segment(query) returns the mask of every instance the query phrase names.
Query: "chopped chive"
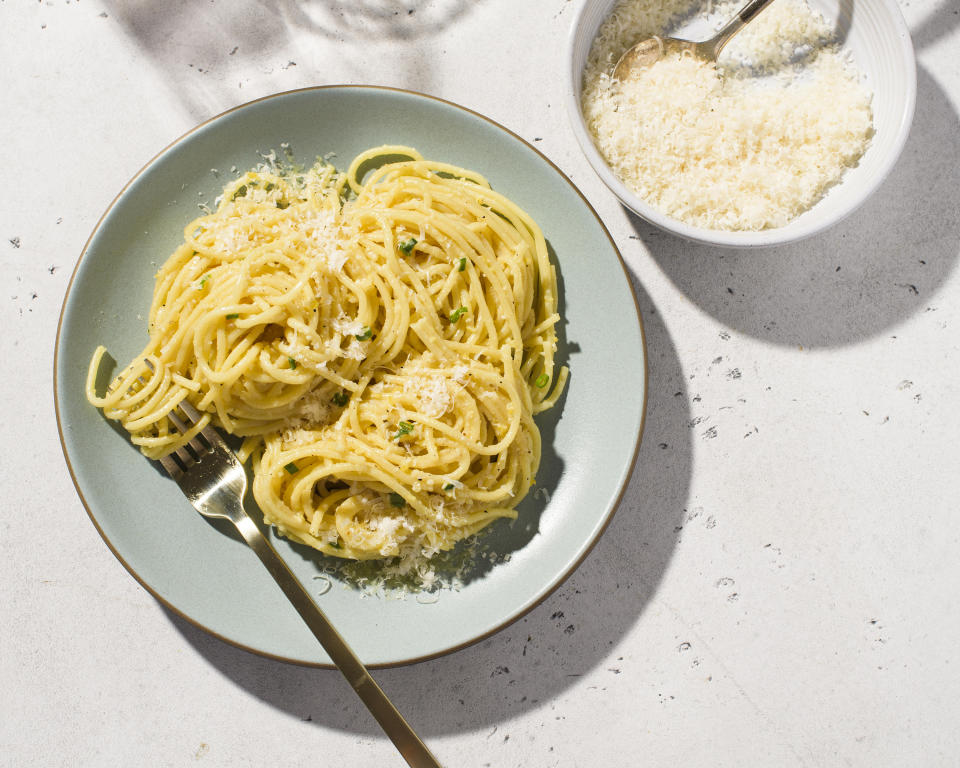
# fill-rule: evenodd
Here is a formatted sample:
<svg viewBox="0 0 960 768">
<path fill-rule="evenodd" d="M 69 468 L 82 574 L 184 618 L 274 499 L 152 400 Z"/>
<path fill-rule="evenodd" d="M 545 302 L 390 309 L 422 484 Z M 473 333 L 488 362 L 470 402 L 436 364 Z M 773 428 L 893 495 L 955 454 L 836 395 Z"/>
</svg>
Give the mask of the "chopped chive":
<svg viewBox="0 0 960 768">
<path fill-rule="evenodd" d="M 406 254 L 409 254 L 417 243 L 417 240 L 414 238 L 410 238 L 409 240 L 398 243 L 399 250 Z"/>
<path fill-rule="evenodd" d="M 288 367 L 291 369 L 296 369 L 298 364 L 296 360 L 292 357 L 288 357 Z"/>
<path fill-rule="evenodd" d="M 246 196 L 248 190 L 246 185 L 241 185 L 235 192 L 232 198 L 234 200 L 238 199 L 237 198 Z"/>
<path fill-rule="evenodd" d="M 285 471 L 289 474 L 294 474 L 299 471 L 299 467 L 295 463 L 291 462 L 284 466 Z"/>
<path fill-rule="evenodd" d="M 206 284 L 210 278 L 210 274 L 204 274 L 199 281 L 198 289 L 203 290 Z"/>
<path fill-rule="evenodd" d="M 356 339 L 360 341 L 364 341 L 369 340 L 372 336 L 372 331 L 370 327 L 365 326 L 361 329 L 361 333 L 356 334 Z"/>
<path fill-rule="evenodd" d="M 535 381 L 535 386 L 539 388 L 544 388 L 548 384 L 550 377 L 544 373 L 539 376 Z"/>
<path fill-rule="evenodd" d="M 265 191 L 268 192 L 272 191 L 275 187 L 275 186 L 276 185 L 271 182 L 269 182 L 265 187 Z"/>
<path fill-rule="evenodd" d="M 275 205 L 277 206 L 275 207 L 282 210 L 288 208 L 289 206 L 289 202 L 285 200 L 278 200 Z"/>
<path fill-rule="evenodd" d="M 336 406 L 341 407 L 345 406 L 350 399 L 350 395 L 343 391 L 337 391 L 332 397 L 332 401 Z"/>
<path fill-rule="evenodd" d="M 459 260 L 458 271 L 461 272 L 465 271 L 466 265 L 466 257 L 461 257 Z"/>
<path fill-rule="evenodd" d="M 332 548 L 340 550 L 342 547 L 338 540 L 337 542 L 328 542 L 328 545 Z"/>
<path fill-rule="evenodd" d="M 445 485 L 443 487 L 444 492 L 445 491 L 449 491 L 454 489 L 454 485 L 451 483 L 449 483 Z"/>
<path fill-rule="evenodd" d="M 449 319 L 450 323 L 456 323 L 462 315 L 468 311 L 466 307 L 461 306 L 450 315 Z"/>
<path fill-rule="evenodd" d="M 398 430 L 392 439 L 396 440 L 405 435 L 409 434 L 413 431 L 414 427 L 413 423 L 406 421 L 400 421 L 398 424 Z"/>
<path fill-rule="evenodd" d="M 239 313 L 230 313 L 226 315 L 226 319 L 235 319 L 239 318 Z"/>
<path fill-rule="evenodd" d="M 389 495 L 389 499 L 391 506 L 399 508 L 406 506 L 406 502 L 403 496 L 392 491 Z"/>
</svg>

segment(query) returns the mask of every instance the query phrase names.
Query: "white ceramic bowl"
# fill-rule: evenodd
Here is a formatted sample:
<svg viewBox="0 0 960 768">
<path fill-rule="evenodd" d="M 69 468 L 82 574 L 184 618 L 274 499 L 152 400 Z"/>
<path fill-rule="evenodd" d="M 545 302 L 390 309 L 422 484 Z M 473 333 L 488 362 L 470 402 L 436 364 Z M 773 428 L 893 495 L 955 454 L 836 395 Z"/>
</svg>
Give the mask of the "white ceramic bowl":
<svg viewBox="0 0 960 768">
<path fill-rule="evenodd" d="M 758 231 L 733 232 L 703 229 L 679 221 L 656 210 L 630 190 L 616 177 L 595 146 L 584 121 L 580 106 L 583 71 L 592 40 L 618 0 L 586 0 L 575 17 L 567 49 L 567 106 L 573 129 L 581 146 L 593 168 L 624 205 L 646 220 L 666 230 L 695 241 L 729 247 L 764 247 L 794 242 L 827 229 L 855 210 L 880 185 L 895 163 L 906 141 L 914 112 L 916 92 L 916 66 L 910 35 L 895 0 L 807 0 L 837 28 L 845 50 L 849 50 L 873 94 L 875 135 L 859 164 L 845 173 L 844 177 L 815 205 L 783 227 Z"/>
</svg>

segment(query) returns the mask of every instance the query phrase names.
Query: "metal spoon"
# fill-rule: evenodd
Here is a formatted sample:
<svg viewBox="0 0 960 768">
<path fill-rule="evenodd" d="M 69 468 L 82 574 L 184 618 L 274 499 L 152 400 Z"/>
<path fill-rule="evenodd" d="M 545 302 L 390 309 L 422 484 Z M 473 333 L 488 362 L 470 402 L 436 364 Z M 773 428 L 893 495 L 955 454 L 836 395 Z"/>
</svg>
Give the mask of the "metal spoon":
<svg viewBox="0 0 960 768">
<path fill-rule="evenodd" d="M 713 37 L 705 41 L 697 42 L 668 37 L 652 36 L 639 42 L 627 50 L 621 57 L 614 68 L 613 77 L 619 80 L 624 80 L 633 72 L 650 66 L 665 56 L 678 56 L 687 53 L 711 63 L 715 63 L 720 52 L 732 37 L 774 0 L 752 0 Z"/>
</svg>

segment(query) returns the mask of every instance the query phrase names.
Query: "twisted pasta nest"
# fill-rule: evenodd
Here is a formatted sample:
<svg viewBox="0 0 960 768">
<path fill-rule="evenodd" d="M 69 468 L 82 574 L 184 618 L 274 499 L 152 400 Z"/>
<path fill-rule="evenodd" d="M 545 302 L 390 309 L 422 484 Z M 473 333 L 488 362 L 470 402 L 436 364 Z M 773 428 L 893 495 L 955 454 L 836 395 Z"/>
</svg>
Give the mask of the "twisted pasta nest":
<svg viewBox="0 0 960 768">
<path fill-rule="evenodd" d="M 430 557 L 500 518 L 510 518 L 533 483 L 540 460 L 540 435 L 532 415 L 553 406 L 566 381 L 565 367 L 555 372 L 557 285 L 544 237 L 536 222 L 474 172 L 424 159 L 411 148 L 387 146 L 361 153 L 343 174 L 323 160 L 305 172 L 269 166 L 249 172 L 226 187 L 215 211 L 188 224 L 182 244 L 158 272 L 149 321 L 150 342 L 101 397 L 93 387 L 105 348 L 94 353 L 87 382 L 87 397 L 110 418 L 119 420 L 145 455 L 156 458 L 176 450 L 191 438 L 171 428 L 167 415 L 185 398 L 205 414 L 195 431 L 211 422 L 244 440 L 240 456 L 253 462 L 253 493 L 267 520 L 286 536 L 333 556 L 355 559 Z"/>
</svg>

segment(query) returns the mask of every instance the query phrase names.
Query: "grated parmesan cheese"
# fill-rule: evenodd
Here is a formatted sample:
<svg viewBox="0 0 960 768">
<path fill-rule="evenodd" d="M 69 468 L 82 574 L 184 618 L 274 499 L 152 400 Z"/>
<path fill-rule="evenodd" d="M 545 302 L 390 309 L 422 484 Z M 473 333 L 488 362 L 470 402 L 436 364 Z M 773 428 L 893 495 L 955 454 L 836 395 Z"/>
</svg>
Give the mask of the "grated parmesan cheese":
<svg viewBox="0 0 960 768">
<path fill-rule="evenodd" d="M 444 376 L 435 374 L 406 380 L 403 390 L 417 399 L 420 409 L 424 414 L 433 418 L 439 418 L 449 411 L 453 406 L 453 398 L 448 389 L 446 380 Z"/>
<path fill-rule="evenodd" d="M 344 336 L 357 336 L 363 331 L 363 322 L 358 319 L 350 319 L 346 314 L 342 313 L 333 322 L 333 329 Z"/>
<path fill-rule="evenodd" d="M 294 413 L 289 416 L 285 421 L 286 428 L 283 433 L 284 443 L 297 444 L 315 437 L 309 434 L 309 430 L 316 429 L 332 422 L 336 412 L 321 394 L 320 390 L 313 390 L 307 394 L 300 400 Z"/>
<path fill-rule="evenodd" d="M 779 0 L 763 12 L 726 47 L 716 67 L 690 57 L 665 59 L 621 82 L 611 78 L 612 67 L 629 46 L 652 33 L 684 37 L 678 30 L 684 19 L 699 12 L 680 0 L 622 0 L 598 31 L 585 68 L 582 109 L 595 143 L 617 176 L 635 193 L 661 212 L 697 227 L 727 230 L 756 230 L 781 227 L 817 202 L 862 157 L 872 134 L 871 96 L 849 58 L 840 49 L 827 22 L 802 0 Z M 712 4 L 711 22 L 716 28 L 738 11 L 740 0 Z"/>
</svg>

